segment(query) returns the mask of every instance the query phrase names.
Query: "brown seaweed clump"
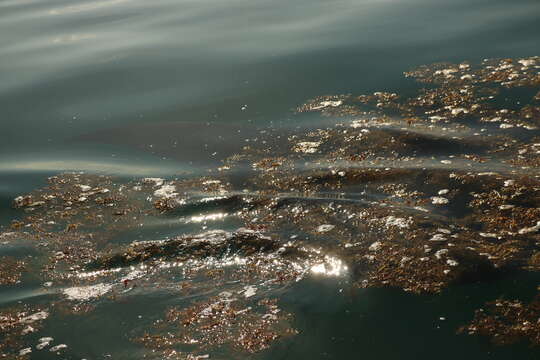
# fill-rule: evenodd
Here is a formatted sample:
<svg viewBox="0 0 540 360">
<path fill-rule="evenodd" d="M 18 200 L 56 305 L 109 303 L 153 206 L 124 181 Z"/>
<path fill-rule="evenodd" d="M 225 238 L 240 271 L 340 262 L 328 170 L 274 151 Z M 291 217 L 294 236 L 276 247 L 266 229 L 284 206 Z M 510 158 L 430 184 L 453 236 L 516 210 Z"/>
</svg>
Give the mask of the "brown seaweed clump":
<svg viewBox="0 0 540 360">
<path fill-rule="evenodd" d="M 517 300 L 499 300 L 488 303 L 484 309 L 477 310 L 473 319 L 470 324 L 460 329 L 460 332 L 472 335 L 480 335 L 488 337 L 495 343 L 501 345 L 513 344 L 523 340 L 529 341 L 533 345 L 540 346 L 540 296 L 538 296 L 528 303 L 523 303 Z"/>
<path fill-rule="evenodd" d="M 259 252 L 269 252 L 277 250 L 278 244 L 270 238 L 246 229 L 231 234 L 223 231 L 218 231 L 207 233 L 197 236 L 184 236 L 174 239 L 170 239 L 163 242 L 139 243 L 132 244 L 124 253 L 107 256 L 103 256 L 97 259 L 90 267 L 109 268 L 117 266 L 127 266 L 153 260 L 185 260 L 191 258 L 221 257 L 227 252 L 232 252 L 238 255 L 250 255 Z"/>
<path fill-rule="evenodd" d="M 164 320 L 157 320 L 154 327 L 158 334 L 148 333 L 136 340 L 163 357 L 184 359 L 182 349 L 188 350 L 191 354 L 210 351 L 219 346 L 226 346 L 243 352 L 254 353 L 266 349 L 279 338 L 295 334 L 295 330 L 288 325 L 289 315 L 278 308 L 276 300 L 262 299 L 252 305 L 248 305 L 246 300 L 234 297 L 230 292 L 223 292 L 220 296 L 196 303 L 187 308 L 174 307 L 167 310 Z M 244 297 L 251 297 L 249 288 L 244 291 Z"/>
<path fill-rule="evenodd" d="M 26 270 L 26 264 L 24 260 L 18 260 L 15 258 L 7 256 L 2 256 L 0 259 L 0 285 L 11 285 L 19 283 L 21 279 L 22 275 Z"/>
<path fill-rule="evenodd" d="M 540 57 L 486 60 L 480 63 L 431 64 L 404 74 L 427 86 L 409 97 L 390 92 L 320 96 L 297 108 L 297 113 L 316 113 L 336 119 L 335 123 L 306 129 L 270 128 L 260 131 L 256 137 L 246 139 L 241 151 L 224 160 L 222 165 L 202 176 L 186 176 L 176 179 L 147 178 L 130 181 L 76 172 L 50 177 L 46 187 L 13 199 L 20 216 L 2 236 L 8 243 L 23 242 L 38 254 L 36 262 L 6 257 L 0 266 L 0 285 L 18 283 L 24 270 L 60 288 L 56 308 L 70 313 L 86 313 L 100 306 L 99 297 L 108 294 L 107 301 L 118 301 L 154 288 L 188 293 L 198 302 L 173 306 L 139 342 L 161 356 L 185 359 L 206 358 L 206 353 L 226 348 L 243 353 L 265 350 L 279 338 L 294 333 L 276 302 L 264 299 L 257 302 L 247 284 L 257 284 L 267 292 L 310 276 L 345 277 L 358 287 L 394 287 L 414 293 L 438 293 L 452 285 L 490 281 L 522 270 L 536 272 L 540 270 L 540 109 L 538 105 Z M 478 314 L 466 332 L 497 337 L 501 344 L 522 336 L 538 343 L 537 300 L 528 305 L 503 301 Z M 9 333 L 19 334 L 19 327 L 6 327 Z M 156 229 L 165 229 L 166 235 L 157 235 Z"/>
<path fill-rule="evenodd" d="M 24 351 L 25 345 L 25 337 L 40 330 L 43 323 L 50 315 L 48 309 L 32 307 L 21 305 L 3 309 L 0 313 L 0 357 L 10 359 L 25 359 L 28 352 Z"/>
</svg>

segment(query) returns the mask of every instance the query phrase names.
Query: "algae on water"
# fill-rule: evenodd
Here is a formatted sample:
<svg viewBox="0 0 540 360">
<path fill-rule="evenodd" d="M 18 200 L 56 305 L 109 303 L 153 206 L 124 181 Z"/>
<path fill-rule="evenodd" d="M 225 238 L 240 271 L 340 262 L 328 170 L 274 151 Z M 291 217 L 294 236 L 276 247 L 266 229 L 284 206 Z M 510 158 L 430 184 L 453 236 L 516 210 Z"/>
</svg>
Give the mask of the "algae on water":
<svg viewBox="0 0 540 360">
<path fill-rule="evenodd" d="M 48 186 L 13 199 L 21 216 L 0 234 L 1 247 L 24 243 L 33 256 L 11 255 L 0 264 L 0 285 L 34 281 L 54 293 L 53 300 L 41 307 L 2 308 L 0 319 L 1 354 L 26 358 L 35 349 L 28 334 L 39 334 L 41 323 L 61 314 L 87 314 L 102 306 L 136 298 L 147 289 L 194 295 L 192 303 L 165 308 L 157 320 L 146 322 L 145 331 L 132 335 L 131 340 L 149 350 L 147 357 L 202 358 L 223 347 L 239 353 L 259 352 L 296 333 L 291 314 L 280 310 L 278 292 L 309 276 L 346 277 L 357 287 L 395 287 L 412 293 L 435 294 L 452 285 L 490 281 L 518 271 L 540 272 L 540 98 L 540 57 L 497 59 L 473 63 L 426 65 L 405 74 L 426 86 L 411 97 L 389 92 L 320 96 L 296 108 L 297 113 L 314 112 L 334 119 L 334 125 L 303 130 L 269 127 L 247 141 L 243 149 L 203 177 L 189 176 L 176 179 L 147 178 L 128 182 L 102 175 L 67 173 L 48 178 Z M 488 335 L 501 344 L 525 338 L 538 346 L 538 301 L 497 300 L 471 316 L 471 324 L 463 324 L 462 333 Z M 173 223 L 188 231 L 157 239 L 136 236 L 157 223 Z M 218 221 L 227 222 L 228 229 L 207 228 Z M 70 344 L 61 344 L 54 351 L 70 351 Z M 31 317 L 42 312 L 47 317 Z M 120 240 L 130 233 L 134 238 Z"/>
</svg>

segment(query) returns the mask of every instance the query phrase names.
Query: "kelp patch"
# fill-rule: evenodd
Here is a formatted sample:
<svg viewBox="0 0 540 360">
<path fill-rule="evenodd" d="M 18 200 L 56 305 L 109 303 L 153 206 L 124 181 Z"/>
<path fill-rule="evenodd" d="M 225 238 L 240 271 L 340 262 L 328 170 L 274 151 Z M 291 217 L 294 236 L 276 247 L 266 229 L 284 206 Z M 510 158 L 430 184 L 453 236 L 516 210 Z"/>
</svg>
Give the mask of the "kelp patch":
<svg viewBox="0 0 540 360">
<path fill-rule="evenodd" d="M 411 97 L 389 92 L 320 96 L 296 108 L 298 116 L 327 116 L 335 120 L 332 126 L 297 129 L 273 127 L 261 130 L 256 137 L 246 139 L 243 149 L 203 176 L 186 176 L 174 179 L 149 178 L 128 180 L 99 175 L 71 173 L 50 177 L 48 186 L 15 198 L 13 204 L 21 214 L 0 236 L 3 245 L 23 244 L 39 255 L 31 259 L 6 256 L 0 270 L 2 287 L 16 284 L 25 270 L 56 296 L 49 306 L 60 313 L 76 316 L 137 299 L 144 294 L 178 294 L 178 301 L 154 312 L 163 313 L 130 338 L 149 356 L 194 359 L 220 356 L 224 348 L 239 354 L 262 352 L 280 340 L 295 334 L 294 315 L 280 309 L 280 295 L 305 278 L 335 277 L 355 287 L 395 287 L 413 293 L 433 294 L 463 284 L 495 281 L 520 271 L 540 271 L 540 182 L 539 178 L 540 130 L 539 78 L 540 57 L 531 58 L 486 60 L 480 63 L 436 64 L 422 67 L 404 74 L 426 86 Z M 476 314 L 464 332 L 492 336 L 501 344 L 523 336 L 537 344 L 536 300 L 529 304 L 501 301 Z M 0 349 L 5 355 L 19 354 L 19 345 Z M 6 326 L 3 340 L 22 329 Z M 155 228 L 166 227 L 166 235 L 156 235 Z"/>
</svg>

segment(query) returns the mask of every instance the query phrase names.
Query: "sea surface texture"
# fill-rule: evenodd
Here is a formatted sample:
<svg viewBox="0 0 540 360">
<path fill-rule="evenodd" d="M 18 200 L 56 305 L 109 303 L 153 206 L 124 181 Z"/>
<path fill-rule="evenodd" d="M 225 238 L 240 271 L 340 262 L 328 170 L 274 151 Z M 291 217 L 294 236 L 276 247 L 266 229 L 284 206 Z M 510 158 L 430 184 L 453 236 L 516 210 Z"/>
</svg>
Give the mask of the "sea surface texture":
<svg viewBox="0 0 540 360">
<path fill-rule="evenodd" d="M 499 360 L 540 358 L 540 4 L 539 0 L 332 0 L 152 0 L 0 0 L 0 359 L 256 359 Z"/>
</svg>

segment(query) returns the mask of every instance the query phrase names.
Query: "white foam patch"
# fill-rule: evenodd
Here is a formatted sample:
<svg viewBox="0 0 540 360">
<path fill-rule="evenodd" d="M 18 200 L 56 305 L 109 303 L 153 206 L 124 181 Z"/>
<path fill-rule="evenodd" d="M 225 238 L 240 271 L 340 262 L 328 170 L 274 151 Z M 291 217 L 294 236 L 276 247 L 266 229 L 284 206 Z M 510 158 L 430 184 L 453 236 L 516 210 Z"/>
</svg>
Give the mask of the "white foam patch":
<svg viewBox="0 0 540 360">
<path fill-rule="evenodd" d="M 526 234 L 536 232 L 540 230 L 540 221 L 538 221 L 536 225 L 531 227 L 523 228 L 519 230 L 519 234 Z"/>
<path fill-rule="evenodd" d="M 306 153 L 311 154 L 317 152 L 318 148 L 321 144 L 321 142 L 300 142 L 295 145 L 295 146 L 293 150 L 296 152 L 302 153 Z"/>
<path fill-rule="evenodd" d="M 386 226 L 388 227 L 392 226 L 400 228 L 409 228 L 409 226 L 413 223 L 412 219 L 401 218 L 392 216 L 387 216 L 385 219 Z"/>
<path fill-rule="evenodd" d="M 48 318 L 49 314 L 47 311 L 41 311 L 36 313 L 35 313 L 21 319 L 20 322 L 23 323 L 32 323 L 36 321 L 43 320 Z"/>
<path fill-rule="evenodd" d="M 32 352 L 32 350 L 29 346 L 28 348 L 21 349 L 19 352 L 19 356 L 24 356 Z"/>
<path fill-rule="evenodd" d="M 325 225 L 320 225 L 317 229 L 318 232 L 326 232 L 330 231 L 335 228 L 335 226 L 330 224 L 323 224 Z"/>
<path fill-rule="evenodd" d="M 381 249 L 382 247 L 382 243 L 378 241 L 373 243 L 368 247 L 369 251 L 377 251 Z"/>
<path fill-rule="evenodd" d="M 66 344 L 61 344 L 57 345 L 49 349 L 51 350 L 48 351 L 52 352 L 56 352 L 59 351 L 68 347 Z"/>
<path fill-rule="evenodd" d="M 447 198 L 441 197 L 436 196 L 431 198 L 433 204 L 440 205 L 448 204 L 449 202 L 449 200 Z"/>
<path fill-rule="evenodd" d="M 41 350 L 48 346 L 54 339 L 51 337 L 43 337 L 39 339 L 39 343 L 36 345 L 36 349 L 39 350 Z"/>
<path fill-rule="evenodd" d="M 244 295 L 246 299 L 247 298 L 251 297 L 255 295 L 257 290 L 254 286 L 247 286 L 243 289 L 245 289 Z"/>
<path fill-rule="evenodd" d="M 315 106 L 310 109 L 315 110 L 323 109 L 327 107 L 338 107 L 342 105 L 343 103 L 343 101 L 339 100 L 335 101 L 323 101 L 317 106 Z"/>
<path fill-rule="evenodd" d="M 92 188 L 91 186 L 85 185 L 77 185 L 80 187 L 81 191 L 86 192 L 91 190 Z"/>
<path fill-rule="evenodd" d="M 78 287 L 75 287 L 64 289 L 63 292 L 67 297 L 68 299 L 73 300 L 79 300 L 77 301 L 87 300 L 101 296 L 108 292 L 112 289 L 112 285 L 108 284 L 99 284 L 95 285 Z"/>
<path fill-rule="evenodd" d="M 154 184 L 155 186 L 159 186 L 163 185 L 164 181 L 164 179 L 160 178 L 145 178 L 141 181 L 146 184 Z"/>
<path fill-rule="evenodd" d="M 179 194 L 176 193 L 176 187 L 173 185 L 166 185 L 168 184 L 164 185 L 159 189 L 154 192 L 155 197 L 166 198 L 170 198 L 175 196 Z"/>
</svg>

